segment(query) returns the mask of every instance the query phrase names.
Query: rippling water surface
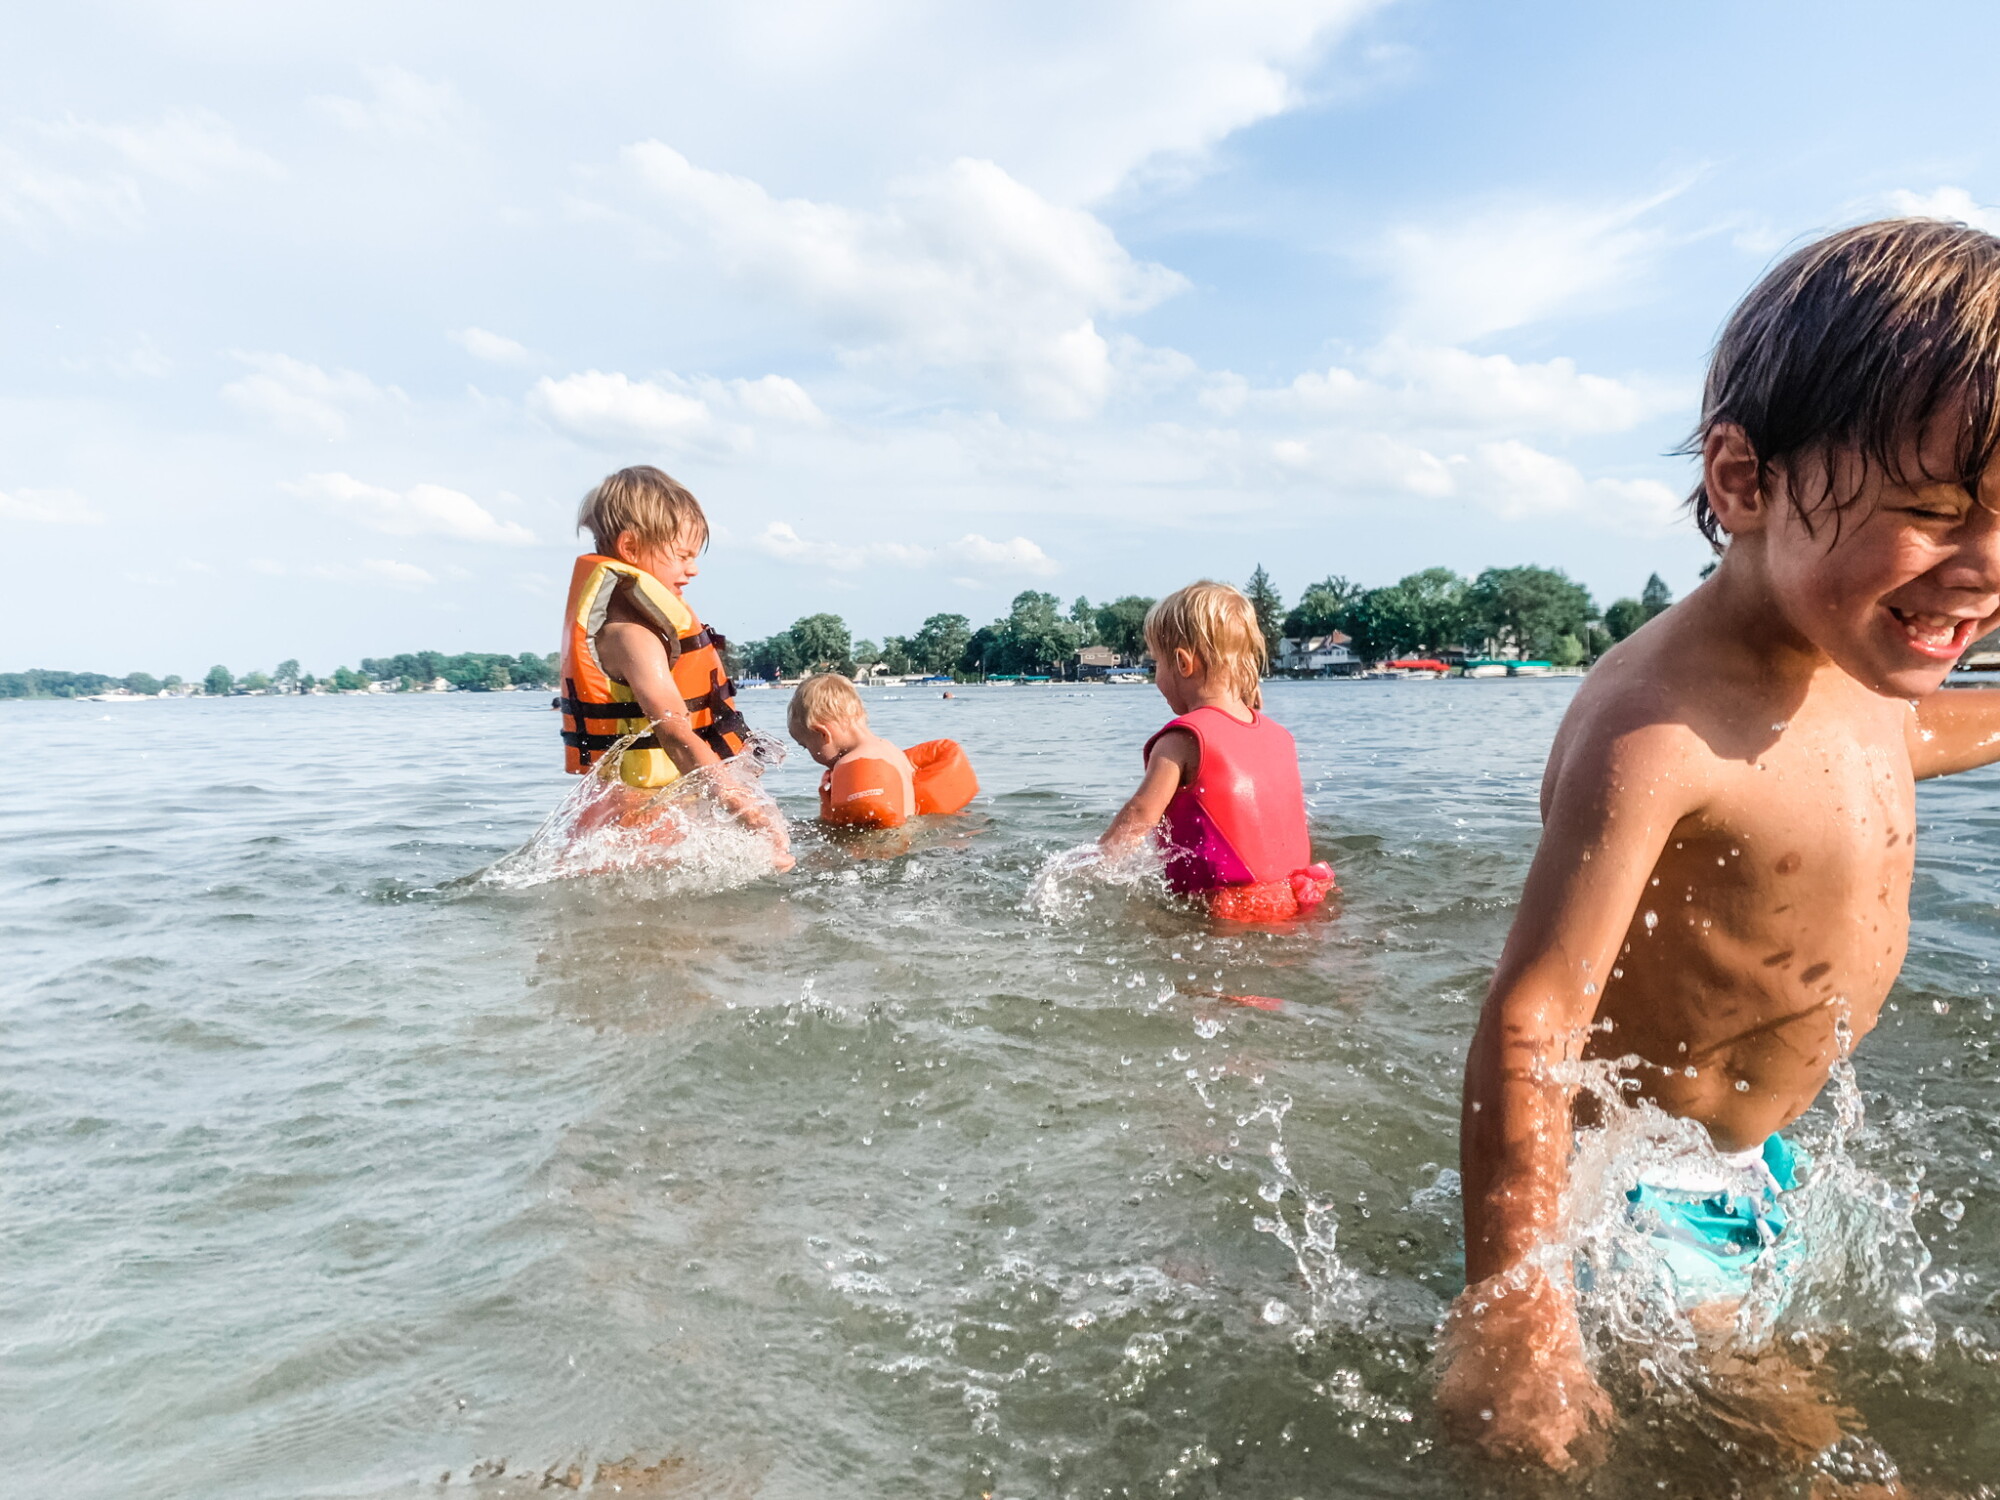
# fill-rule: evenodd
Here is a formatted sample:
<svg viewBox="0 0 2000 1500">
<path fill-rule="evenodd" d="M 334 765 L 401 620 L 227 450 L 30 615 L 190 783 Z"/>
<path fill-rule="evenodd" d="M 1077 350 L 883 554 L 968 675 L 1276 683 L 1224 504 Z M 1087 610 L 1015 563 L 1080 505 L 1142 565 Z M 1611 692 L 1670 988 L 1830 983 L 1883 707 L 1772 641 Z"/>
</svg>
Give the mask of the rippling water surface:
<svg viewBox="0 0 2000 1500">
<path fill-rule="evenodd" d="M 1549 682 L 1273 685 L 1270 709 L 1298 734 L 1319 847 L 1345 888 L 1324 916 L 1288 931 L 1224 933 L 1146 890 L 1076 880 L 1029 900 L 1049 857 L 1093 837 L 1136 781 L 1139 744 L 1167 715 L 1151 688 L 900 690 L 869 695 L 878 728 L 904 742 L 951 734 L 968 746 L 986 790 L 971 812 L 894 845 L 832 846 L 801 829 L 797 870 L 714 893 L 643 873 L 509 887 L 469 879 L 521 844 L 565 791 L 547 700 L 532 694 L 0 706 L 0 1448 L 14 1493 L 81 1497 L 511 1495 L 564 1485 L 652 1497 L 1461 1495 L 1508 1483 L 1446 1449 L 1427 1410 L 1433 1328 L 1461 1273 L 1455 1174 L 1458 1068 L 1535 837 L 1538 770 L 1571 686 Z M 1858 1070 L 1866 1121 L 1846 1148 L 1908 1243 L 1862 1225 L 1853 1253 L 1882 1240 L 1887 1270 L 1806 1345 L 1879 1446 L 1929 1492 L 1999 1494 L 2000 1196 L 1994 1190 L 2000 775 L 1924 788 L 1912 959 Z M 1717 1441 L 1711 1412 L 1637 1380 L 1617 1390 L 1629 1422 L 1602 1470 L 1529 1493 L 1805 1494 Z M 797 754 L 766 782 L 794 818 L 811 815 L 816 769 Z M 783 697 L 745 694 L 753 723 L 781 732 Z"/>
</svg>

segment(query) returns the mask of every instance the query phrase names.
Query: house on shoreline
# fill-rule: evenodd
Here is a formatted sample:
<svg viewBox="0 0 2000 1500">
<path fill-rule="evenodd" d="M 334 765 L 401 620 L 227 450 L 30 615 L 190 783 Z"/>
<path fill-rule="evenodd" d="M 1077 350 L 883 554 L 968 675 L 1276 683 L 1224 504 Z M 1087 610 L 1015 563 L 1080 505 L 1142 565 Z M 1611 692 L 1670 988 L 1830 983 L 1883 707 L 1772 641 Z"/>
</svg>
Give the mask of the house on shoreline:
<svg viewBox="0 0 2000 1500">
<path fill-rule="evenodd" d="M 1338 676 L 1359 673 L 1365 665 L 1352 649 L 1352 639 L 1345 633 L 1337 630 L 1325 635 L 1283 638 L 1273 668 L 1276 672 L 1298 676 Z"/>
</svg>

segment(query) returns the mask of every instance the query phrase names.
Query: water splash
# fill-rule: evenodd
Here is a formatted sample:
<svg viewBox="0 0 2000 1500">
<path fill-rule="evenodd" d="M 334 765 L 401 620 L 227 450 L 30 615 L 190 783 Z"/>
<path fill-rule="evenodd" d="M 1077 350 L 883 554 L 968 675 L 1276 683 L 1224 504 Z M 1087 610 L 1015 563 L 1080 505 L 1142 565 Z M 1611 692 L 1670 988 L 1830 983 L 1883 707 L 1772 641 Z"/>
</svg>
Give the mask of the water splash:
<svg viewBox="0 0 2000 1500">
<path fill-rule="evenodd" d="M 1918 1195 L 1861 1166 L 1852 1153 L 1865 1128 L 1865 1106 L 1849 1060 L 1853 1033 L 1843 1024 L 1836 1028 L 1841 1050 L 1818 1106 L 1786 1131 L 1802 1157 L 1802 1182 L 1780 1198 L 1788 1224 L 1771 1251 L 1759 1255 L 1737 1303 L 1710 1305 L 1728 1318 L 1725 1328 L 1683 1305 L 1661 1248 L 1626 1196 L 1634 1182 L 1665 1173 L 1725 1180 L 1743 1170 L 1718 1152 L 1703 1126 L 1669 1116 L 1648 1101 L 1630 1101 L 1636 1057 L 1565 1064 L 1559 1077 L 1596 1099 L 1602 1125 L 1579 1132 L 1563 1207 L 1563 1233 L 1549 1248 L 1548 1270 L 1574 1269 L 1582 1328 L 1606 1378 L 1633 1380 L 1655 1394 L 1697 1395 L 1710 1389 L 1709 1356 L 1719 1339 L 1733 1355 L 1758 1359 L 1781 1345 L 1810 1350 L 1857 1338 L 1895 1354 L 1927 1360 L 1938 1341 L 1922 1281 L 1931 1260 L 1914 1223 Z"/>
<path fill-rule="evenodd" d="M 1150 839 L 1125 852 L 1109 855 L 1095 842 L 1058 851 L 1047 858 L 1030 882 L 1025 904 L 1048 921 L 1061 921 L 1077 917 L 1103 893 L 1129 894 L 1141 891 L 1164 893 L 1164 858 Z"/>
<path fill-rule="evenodd" d="M 479 883 L 513 890 L 580 876 L 645 872 L 667 874 L 674 889 L 717 890 L 739 886 L 789 866 L 787 822 L 759 780 L 765 770 L 783 762 L 785 746 L 768 736 L 753 734 L 743 753 L 716 765 L 702 767 L 657 790 L 638 789 L 599 775 L 584 775 L 528 841 L 480 874 Z M 609 762 L 634 736 L 627 736 L 605 759 Z"/>
</svg>

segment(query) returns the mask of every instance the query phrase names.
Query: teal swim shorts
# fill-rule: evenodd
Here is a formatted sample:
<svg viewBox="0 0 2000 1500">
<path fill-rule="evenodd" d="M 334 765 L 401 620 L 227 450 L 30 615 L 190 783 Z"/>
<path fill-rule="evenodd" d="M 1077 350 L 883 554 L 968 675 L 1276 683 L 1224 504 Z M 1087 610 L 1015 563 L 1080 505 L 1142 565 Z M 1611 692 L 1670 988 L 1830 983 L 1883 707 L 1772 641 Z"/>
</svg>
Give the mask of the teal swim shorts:
<svg viewBox="0 0 2000 1500">
<path fill-rule="evenodd" d="M 1780 1246 L 1789 1224 L 1782 1196 L 1798 1187 L 1805 1161 L 1780 1135 L 1772 1134 L 1761 1147 L 1683 1166 L 1673 1163 L 1647 1172 L 1627 1194 L 1635 1222 L 1648 1233 L 1683 1309 L 1709 1302 L 1740 1299 L 1750 1290 L 1753 1271 Z"/>
</svg>

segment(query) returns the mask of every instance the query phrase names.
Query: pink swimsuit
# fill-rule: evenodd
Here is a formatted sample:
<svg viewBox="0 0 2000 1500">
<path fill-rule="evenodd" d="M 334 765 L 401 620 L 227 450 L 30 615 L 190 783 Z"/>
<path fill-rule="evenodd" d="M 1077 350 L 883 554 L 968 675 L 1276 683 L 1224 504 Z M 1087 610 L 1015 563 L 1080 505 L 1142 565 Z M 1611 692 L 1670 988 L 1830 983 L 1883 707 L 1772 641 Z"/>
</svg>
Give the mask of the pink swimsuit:
<svg viewBox="0 0 2000 1500">
<path fill-rule="evenodd" d="M 1259 712 L 1248 725 L 1213 707 L 1201 707 L 1173 720 L 1146 742 L 1147 757 L 1162 734 L 1178 728 L 1195 736 L 1200 752 L 1196 776 L 1174 794 L 1163 819 L 1167 883 L 1176 893 L 1206 896 L 1213 914 L 1235 920 L 1281 920 L 1320 903 L 1335 881 L 1330 867 L 1313 862 L 1295 743 L 1287 730 Z"/>
</svg>

